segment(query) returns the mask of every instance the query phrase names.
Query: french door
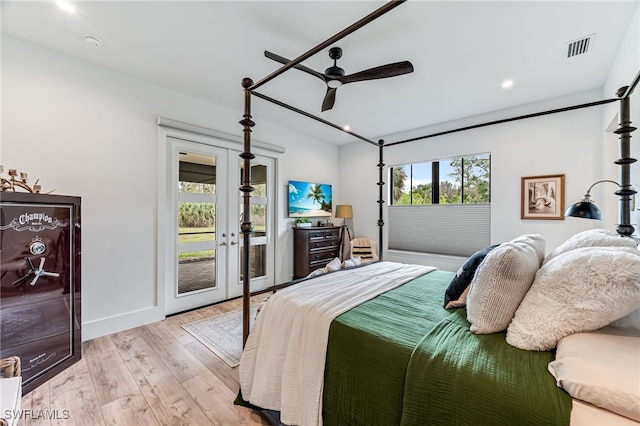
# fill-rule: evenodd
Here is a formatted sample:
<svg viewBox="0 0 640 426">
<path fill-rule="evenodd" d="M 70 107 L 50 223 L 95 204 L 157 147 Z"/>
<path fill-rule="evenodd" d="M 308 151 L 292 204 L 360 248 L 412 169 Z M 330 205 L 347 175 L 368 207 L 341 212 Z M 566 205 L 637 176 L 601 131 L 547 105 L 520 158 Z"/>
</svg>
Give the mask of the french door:
<svg viewBox="0 0 640 426">
<path fill-rule="evenodd" d="M 167 137 L 167 154 L 169 170 L 167 176 L 169 218 L 165 234 L 169 240 L 165 255 L 165 314 L 172 314 L 236 297 L 242 296 L 242 283 L 241 262 L 243 239 L 240 233 L 241 213 L 241 194 L 239 190 L 241 183 L 242 163 L 239 157 L 240 152 L 226 147 Z M 274 253 L 271 235 L 274 228 L 274 203 L 270 202 L 274 194 L 274 160 L 265 156 L 252 161 L 252 185 L 256 188 L 251 200 L 251 217 L 255 231 L 251 239 L 251 264 L 250 273 L 252 290 L 265 288 L 273 284 Z"/>
</svg>

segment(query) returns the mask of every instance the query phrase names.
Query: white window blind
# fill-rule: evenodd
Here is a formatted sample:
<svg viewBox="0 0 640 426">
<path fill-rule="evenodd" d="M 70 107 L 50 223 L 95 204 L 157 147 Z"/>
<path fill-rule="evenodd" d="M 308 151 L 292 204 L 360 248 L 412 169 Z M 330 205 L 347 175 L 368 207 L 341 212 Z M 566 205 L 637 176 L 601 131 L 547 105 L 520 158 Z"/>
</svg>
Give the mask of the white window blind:
<svg viewBox="0 0 640 426">
<path fill-rule="evenodd" d="M 389 249 L 458 256 L 469 256 L 481 249 L 490 245 L 490 204 L 430 204 L 432 205 L 388 206 Z"/>
</svg>

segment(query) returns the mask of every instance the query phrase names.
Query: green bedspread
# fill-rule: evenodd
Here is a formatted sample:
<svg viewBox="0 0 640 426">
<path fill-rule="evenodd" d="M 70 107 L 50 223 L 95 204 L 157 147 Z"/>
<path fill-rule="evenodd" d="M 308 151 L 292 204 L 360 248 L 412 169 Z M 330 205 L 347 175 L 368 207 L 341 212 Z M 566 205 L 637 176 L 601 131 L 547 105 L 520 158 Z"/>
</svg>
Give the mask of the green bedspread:
<svg viewBox="0 0 640 426">
<path fill-rule="evenodd" d="M 323 416 L 325 425 L 518 425 L 568 425 L 571 406 L 570 397 L 556 386 L 553 378 L 547 371 L 547 365 L 553 358 L 553 353 L 522 351 L 507 344 L 503 333 L 488 335 L 475 335 L 470 332 L 464 309 L 448 311 L 442 308 L 444 291 L 453 276 L 451 272 L 434 271 L 375 298 L 339 316 L 331 325 L 327 355 L 323 407 Z"/>
</svg>

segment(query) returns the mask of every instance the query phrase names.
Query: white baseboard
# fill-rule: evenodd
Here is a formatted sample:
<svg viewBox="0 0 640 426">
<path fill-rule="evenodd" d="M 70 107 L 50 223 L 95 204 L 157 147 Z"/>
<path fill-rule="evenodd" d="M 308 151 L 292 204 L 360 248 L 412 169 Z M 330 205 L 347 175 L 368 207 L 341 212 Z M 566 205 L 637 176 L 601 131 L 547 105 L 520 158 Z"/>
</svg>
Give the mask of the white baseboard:
<svg viewBox="0 0 640 426">
<path fill-rule="evenodd" d="M 165 318 L 164 311 L 157 306 L 148 308 L 111 317 L 85 322 L 82 325 L 82 342 L 110 334 L 162 320 Z"/>
</svg>

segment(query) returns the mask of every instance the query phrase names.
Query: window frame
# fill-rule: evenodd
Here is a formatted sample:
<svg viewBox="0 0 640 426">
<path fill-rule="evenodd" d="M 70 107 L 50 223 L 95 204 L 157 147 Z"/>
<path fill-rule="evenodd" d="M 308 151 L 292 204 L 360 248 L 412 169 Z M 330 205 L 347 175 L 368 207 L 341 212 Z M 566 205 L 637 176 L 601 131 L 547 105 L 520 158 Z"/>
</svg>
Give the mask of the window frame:
<svg viewBox="0 0 640 426">
<path fill-rule="evenodd" d="M 487 203 L 491 204 L 491 172 L 492 158 L 491 153 L 487 152 L 447 158 L 435 160 L 427 160 L 394 166 L 389 166 L 389 186 L 390 190 L 388 196 L 389 201 L 388 206 L 416 206 L 434 204 L 478 204 L 465 202 L 465 180 L 463 171 L 460 181 L 460 203 L 440 203 L 440 187 L 442 183 L 440 179 L 440 163 L 444 161 L 450 161 L 458 159 L 462 161 L 461 169 L 464 171 L 464 163 L 465 159 L 487 155 L 489 163 L 488 174 L 488 186 L 489 190 Z M 426 163 L 431 163 L 431 203 L 425 204 L 413 204 L 413 165 L 420 165 Z M 404 168 L 408 166 L 412 169 L 409 177 L 409 204 L 397 204 L 394 200 L 393 194 L 394 188 L 394 169 L 400 167 Z"/>
</svg>

